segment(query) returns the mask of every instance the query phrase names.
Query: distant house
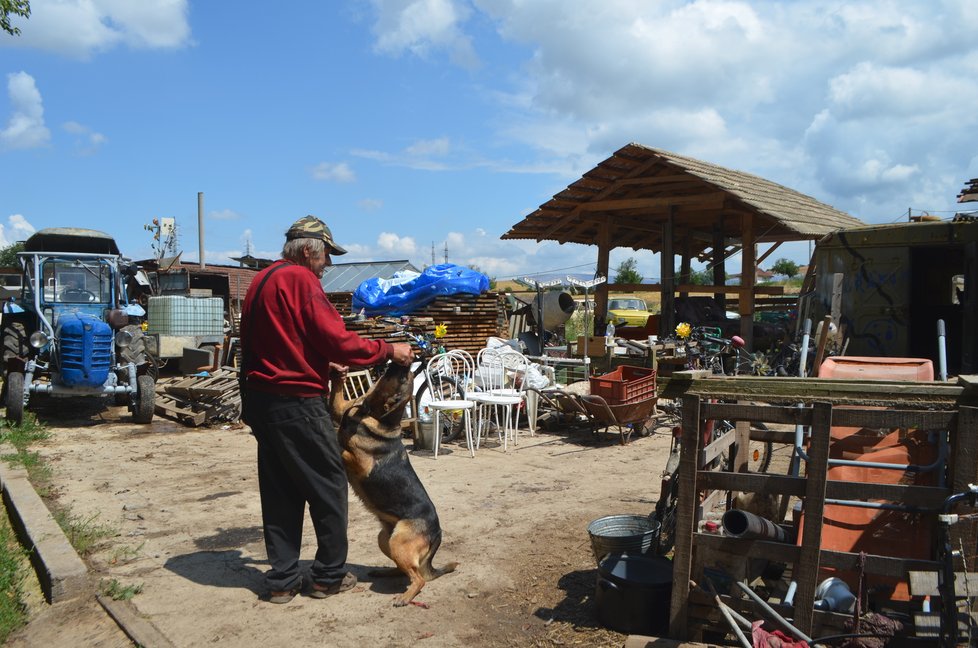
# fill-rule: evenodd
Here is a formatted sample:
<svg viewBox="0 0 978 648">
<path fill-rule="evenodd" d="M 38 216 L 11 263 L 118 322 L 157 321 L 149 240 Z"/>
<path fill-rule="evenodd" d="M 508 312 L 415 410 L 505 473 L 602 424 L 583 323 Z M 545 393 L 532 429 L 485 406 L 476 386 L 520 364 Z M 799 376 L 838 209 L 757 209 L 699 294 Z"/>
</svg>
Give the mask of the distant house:
<svg viewBox="0 0 978 648">
<path fill-rule="evenodd" d="M 420 271 L 407 260 L 397 260 L 395 261 L 383 261 L 333 264 L 325 269 L 321 282 L 326 293 L 353 292 L 364 281 L 371 278 L 390 279 L 398 272 L 405 271 L 420 273 Z"/>
</svg>

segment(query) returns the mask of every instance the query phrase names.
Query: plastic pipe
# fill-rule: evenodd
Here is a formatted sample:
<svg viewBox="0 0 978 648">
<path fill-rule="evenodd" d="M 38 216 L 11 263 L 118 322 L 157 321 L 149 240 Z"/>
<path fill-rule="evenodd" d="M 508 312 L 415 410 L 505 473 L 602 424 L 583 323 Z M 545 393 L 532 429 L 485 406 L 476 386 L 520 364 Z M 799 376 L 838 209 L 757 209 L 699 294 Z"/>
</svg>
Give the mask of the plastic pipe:
<svg viewBox="0 0 978 648">
<path fill-rule="evenodd" d="M 946 337 L 945 323 L 942 318 L 937 321 L 938 350 L 939 379 L 943 382 L 947 382 Z"/>
<path fill-rule="evenodd" d="M 799 377 L 806 377 L 807 373 L 807 359 L 812 323 L 811 319 L 805 318 L 803 326 L 803 333 L 800 353 L 799 372 Z"/>
<path fill-rule="evenodd" d="M 767 519 L 749 512 L 737 509 L 730 509 L 723 514 L 721 521 L 725 535 L 735 538 L 772 540 L 779 542 L 789 542 L 788 536 L 784 529 Z"/>
</svg>

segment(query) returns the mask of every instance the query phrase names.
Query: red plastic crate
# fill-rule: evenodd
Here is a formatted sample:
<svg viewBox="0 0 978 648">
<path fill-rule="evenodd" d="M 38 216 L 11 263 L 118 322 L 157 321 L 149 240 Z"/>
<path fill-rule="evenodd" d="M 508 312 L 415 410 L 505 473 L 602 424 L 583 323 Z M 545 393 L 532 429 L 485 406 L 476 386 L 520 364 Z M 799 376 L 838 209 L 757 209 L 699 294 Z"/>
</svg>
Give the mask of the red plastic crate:
<svg viewBox="0 0 978 648">
<path fill-rule="evenodd" d="M 622 365 L 610 373 L 590 378 L 590 391 L 592 395 L 600 396 L 610 405 L 627 404 L 654 397 L 656 388 L 656 372 L 652 369 L 627 365 Z"/>
</svg>

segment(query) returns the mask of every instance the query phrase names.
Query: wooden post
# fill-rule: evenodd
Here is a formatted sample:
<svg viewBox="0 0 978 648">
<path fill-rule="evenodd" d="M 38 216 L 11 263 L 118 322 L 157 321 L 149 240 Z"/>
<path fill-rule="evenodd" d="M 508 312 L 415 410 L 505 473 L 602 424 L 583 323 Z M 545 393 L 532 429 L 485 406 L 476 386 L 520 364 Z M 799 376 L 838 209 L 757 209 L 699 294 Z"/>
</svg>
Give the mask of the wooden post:
<svg viewBox="0 0 978 648">
<path fill-rule="evenodd" d="M 696 484 L 700 438 L 700 398 L 694 395 L 683 395 L 682 400 L 682 432 L 679 470 L 676 478 L 681 480 L 678 487 L 678 501 L 676 513 L 675 544 L 673 560 L 673 586 L 671 596 L 669 636 L 674 639 L 686 639 L 687 633 L 689 583 L 692 567 L 692 540 L 695 527 L 695 512 L 699 503 L 698 490 Z"/>
<path fill-rule="evenodd" d="M 670 207 L 669 215 L 663 225 L 662 234 L 662 246 L 660 262 L 661 272 L 661 307 L 659 337 L 667 337 L 673 334 L 675 327 L 675 305 L 674 248 L 673 244 L 674 230 L 674 223 L 677 209 L 675 205 Z"/>
<path fill-rule="evenodd" d="M 608 281 L 595 287 L 594 300 L 595 304 L 594 311 L 594 335 L 603 335 L 605 325 L 607 321 L 608 285 L 611 281 L 609 274 L 609 261 L 612 244 L 610 238 L 610 224 L 606 217 L 600 224 L 597 243 L 598 243 L 597 275 L 607 277 Z"/>
<path fill-rule="evenodd" d="M 746 343 L 748 349 L 754 349 L 753 341 L 754 292 L 756 265 L 755 266 L 756 252 L 753 215 L 749 213 L 742 216 L 742 256 L 741 289 L 739 295 L 738 311 L 740 315 L 740 335 Z"/>
<path fill-rule="evenodd" d="M 804 516 L 804 524 L 799 561 L 794 570 L 798 586 L 794 604 L 794 622 L 797 628 L 808 635 L 812 634 L 814 618 L 814 603 L 818 580 L 828 464 L 832 410 L 831 404 L 822 402 L 813 404 L 811 435 L 807 468 Z"/>
<path fill-rule="evenodd" d="M 712 280 L 714 285 L 725 285 L 726 280 L 725 265 L 725 235 L 723 227 L 723 216 L 721 215 L 714 226 L 713 237 L 712 272 Z M 714 298 L 721 312 L 726 311 L 726 296 L 723 292 L 714 294 Z"/>
</svg>

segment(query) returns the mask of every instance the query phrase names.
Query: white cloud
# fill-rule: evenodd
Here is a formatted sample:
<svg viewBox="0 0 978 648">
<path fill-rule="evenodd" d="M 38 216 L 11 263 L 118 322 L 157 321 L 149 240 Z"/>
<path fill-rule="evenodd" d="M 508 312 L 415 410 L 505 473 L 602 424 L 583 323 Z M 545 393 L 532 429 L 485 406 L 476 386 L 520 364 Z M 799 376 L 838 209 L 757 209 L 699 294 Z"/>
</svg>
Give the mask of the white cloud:
<svg viewBox="0 0 978 648">
<path fill-rule="evenodd" d="M 19 214 L 8 215 L 7 225 L 0 224 L 0 247 L 6 247 L 20 241 L 25 240 L 36 231 L 35 227 L 29 223 L 23 215 Z"/>
<path fill-rule="evenodd" d="M 108 139 L 102 134 L 97 132 L 86 126 L 74 121 L 70 121 L 63 124 L 62 127 L 66 132 L 76 136 L 75 141 L 75 147 L 79 154 L 84 155 L 90 155 L 95 153 Z"/>
<path fill-rule="evenodd" d="M 378 52 L 398 57 L 407 52 L 424 59 L 436 51 L 447 51 L 453 63 L 467 69 L 473 69 L 479 66 L 479 60 L 473 48 L 471 40 L 461 29 L 462 24 L 468 19 L 471 12 L 465 3 L 450 0 L 371 0 L 377 16 L 373 30 L 376 37 L 375 48 Z"/>
<path fill-rule="evenodd" d="M 12 112 L 5 129 L 0 132 L 0 144 L 9 149 L 29 149 L 47 145 L 50 139 L 50 132 L 44 123 L 42 98 L 33 77 L 24 72 L 8 74 L 8 91 Z"/>
<path fill-rule="evenodd" d="M 357 204 L 361 210 L 370 212 L 377 211 L 383 208 L 384 205 L 384 201 L 380 199 L 368 198 L 359 200 Z"/>
<path fill-rule="evenodd" d="M 211 219 L 218 220 L 239 220 L 242 216 L 237 212 L 230 209 L 226 209 L 220 210 L 211 211 L 208 215 Z"/>
<path fill-rule="evenodd" d="M 378 237 L 377 242 L 378 248 L 388 254 L 392 253 L 402 255 L 414 255 L 417 251 L 417 246 L 413 237 L 407 236 L 401 236 L 394 233 L 386 232 L 382 232 Z"/>
<path fill-rule="evenodd" d="M 312 177 L 317 180 L 344 183 L 351 183 L 356 181 L 356 174 L 348 164 L 344 162 L 337 163 L 321 162 L 312 169 Z"/>
<path fill-rule="evenodd" d="M 22 31 L 17 39 L 1 39 L 0 43 L 8 46 L 40 49 L 86 60 L 93 54 L 122 45 L 135 49 L 163 49 L 184 47 L 190 44 L 191 34 L 188 19 L 188 0 L 142 0 L 138 2 L 127 0 L 32 0 L 30 20 L 15 21 Z"/>
</svg>

